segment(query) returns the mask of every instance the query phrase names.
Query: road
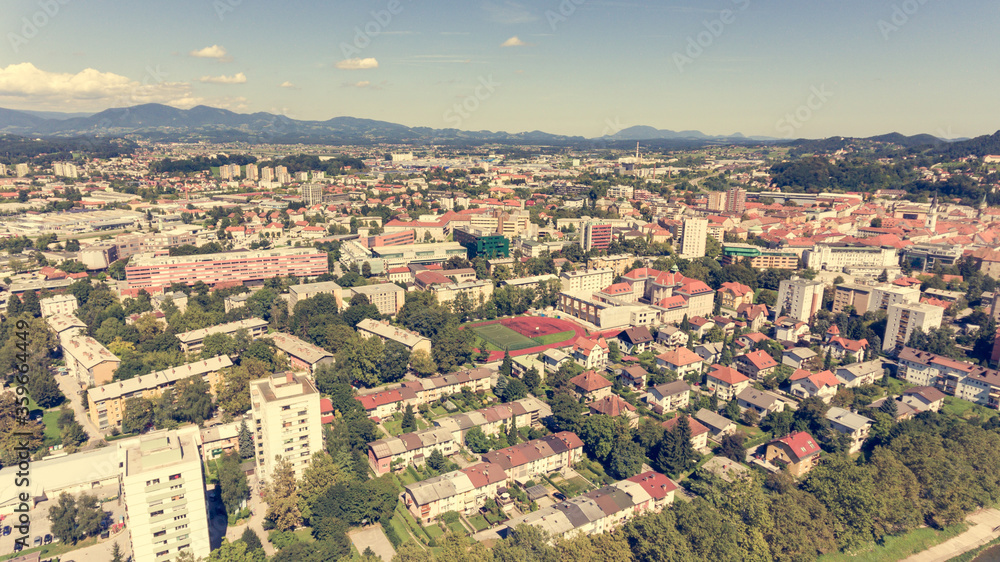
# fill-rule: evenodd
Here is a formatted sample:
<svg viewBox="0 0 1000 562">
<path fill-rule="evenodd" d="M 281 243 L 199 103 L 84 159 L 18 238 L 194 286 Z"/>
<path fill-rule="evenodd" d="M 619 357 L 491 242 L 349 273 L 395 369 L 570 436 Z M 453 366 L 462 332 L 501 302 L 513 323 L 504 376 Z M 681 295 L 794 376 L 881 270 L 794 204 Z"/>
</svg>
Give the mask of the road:
<svg viewBox="0 0 1000 562">
<path fill-rule="evenodd" d="M 968 516 L 965 520 L 972 526 L 965 532 L 934 547 L 906 558 L 903 562 L 945 562 L 963 553 L 974 549 L 1000 537 L 1000 510 L 993 508 L 978 511 Z"/>
<path fill-rule="evenodd" d="M 83 408 L 81 400 L 84 395 L 80 393 L 82 387 L 73 375 L 66 374 L 55 374 L 55 378 L 60 389 L 66 397 L 68 404 L 74 412 L 76 419 L 82 426 L 89 436 L 89 441 L 82 449 L 88 449 L 95 445 L 99 441 L 103 439 L 104 435 L 92 422 L 86 410 Z"/>
</svg>

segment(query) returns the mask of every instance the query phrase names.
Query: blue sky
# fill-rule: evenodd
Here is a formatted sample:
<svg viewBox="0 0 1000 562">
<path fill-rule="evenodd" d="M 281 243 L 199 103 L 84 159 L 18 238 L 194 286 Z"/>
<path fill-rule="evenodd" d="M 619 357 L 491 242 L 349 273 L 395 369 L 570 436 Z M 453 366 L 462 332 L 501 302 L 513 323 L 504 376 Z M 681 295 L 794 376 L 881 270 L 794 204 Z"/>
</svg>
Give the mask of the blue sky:
<svg viewBox="0 0 1000 562">
<path fill-rule="evenodd" d="M 953 137 L 985 134 L 1000 129 L 1000 34 L 1000 4 L 983 0 L 945 3 L 941 0 L 702 0 L 539 0 L 533 1 L 381 0 L 264 2 L 260 0 L 171 0 L 166 2 L 110 0 L 8 0 L 0 16 L 0 108 L 89 111 L 153 101 L 186 108 L 201 103 L 245 112 L 265 111 L 295 118 L 323 120 L 344 115 L 425 127 L 547 132 L 595 137 L 634 125 L 780 137 L 866 136 L 894 131 Z"/>
</svg>

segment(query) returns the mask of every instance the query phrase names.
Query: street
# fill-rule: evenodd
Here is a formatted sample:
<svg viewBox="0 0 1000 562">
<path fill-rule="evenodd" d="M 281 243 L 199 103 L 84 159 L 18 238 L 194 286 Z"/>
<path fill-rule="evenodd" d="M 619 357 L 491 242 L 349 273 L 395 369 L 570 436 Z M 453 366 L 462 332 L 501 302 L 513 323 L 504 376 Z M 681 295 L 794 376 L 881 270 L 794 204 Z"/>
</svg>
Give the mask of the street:
<svg viewBox="0 0 1000 562">
<path fill-rule="evenodd" d="M 78 422 L 89 435 L 89 440 L 87 444 L 81 447 L 81 449 L 89 449 L 99 441 L 103 439 L 104 435 L 91 421 L 87 411 L 83 408 L 81 400 L 84 394 L 80 394 L 82 387 L 72 375 L 66 374 L 58 374 L 58 371 L 55 375 L 56 381 L 61 391 L 66 397 L 65 405 L 69 406 L 73 411 Z"/>
</svg>

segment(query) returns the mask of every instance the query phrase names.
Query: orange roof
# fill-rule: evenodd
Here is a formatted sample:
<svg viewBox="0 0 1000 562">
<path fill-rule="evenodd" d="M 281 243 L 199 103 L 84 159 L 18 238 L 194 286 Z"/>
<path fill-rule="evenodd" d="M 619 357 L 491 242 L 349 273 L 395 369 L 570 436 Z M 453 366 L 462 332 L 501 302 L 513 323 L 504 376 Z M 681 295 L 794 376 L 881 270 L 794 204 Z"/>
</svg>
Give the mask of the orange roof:
<svg viewBox="0 0 1000 562">
<path fill-rule="evenodd" d="M 733 385 L 750 380 L 749 378 L 730 367 L 723 366 L 715 363 L 712 367 L 713 370 L 708 373 L 707 376 L 728 384 Z"/>
</svg>

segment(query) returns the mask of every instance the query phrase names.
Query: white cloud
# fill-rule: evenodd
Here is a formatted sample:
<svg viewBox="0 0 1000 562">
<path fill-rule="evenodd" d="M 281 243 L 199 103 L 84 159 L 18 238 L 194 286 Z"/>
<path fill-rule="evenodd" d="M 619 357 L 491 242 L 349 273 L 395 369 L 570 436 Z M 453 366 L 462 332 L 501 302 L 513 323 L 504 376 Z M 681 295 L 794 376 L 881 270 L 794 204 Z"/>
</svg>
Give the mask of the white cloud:
<svg viewBox="0 0 1000 562">
<path fill-rule="evenodd" d="M 345 59 L 335 64 L 336 68 L 343 70 L 361 70 L 378 68 L 379 64 L 375 58 L 353 58 L 351 59 Z"/>
<path fill-rule="evenodd" d="M 352 87 L 359 88 L 363 88 L 367 87 L 371 85 L 371 81 L 359 81 L 359 82 L 351 84 L 346 84 L 347 86 Z"/>
<path fill-rule="evenodd" d="M 501 47 L 517 47 L 526 46 L 529 45 L 518 38 L 517 36 L 513 36 L 501 44 Z"/>
<path fill-rule="evenodd" d="M 55 108 L 65 111 L 78 110 L 102 110 L 108 107 L 130 106 L 147 103 L 161 103 L 183 108 L 198 105 L 207 101 L 194 95 L 190 84 L 182 82 L 167 82 L 148 77 L 141 82 L 119 75 L 88 68 L 76 73 L 58 73 L 43 71 L 29 62 L 0 67 L 0 105 L 10 106 L 11 102 L 29 109 Z"/>
<path fill-rule="evenodd" d="M 293 89 L 297 89 L 297 86 L 293 83 L 289 81 L 284 81 L 283 83 L 279 84 L 279 87 L 284 88 Z"/>
<path fill-rule="evenodd" d="M 225 48 L 218 45 L 214 45 L 198 50 L 194 50 L 189 53 L 190 56 L 200 58 L 209 58 L 216 59 L 221 61 L 227 59 L 227 52 Z"/>
<path fill-rule="evenodd" d="M 203 83 L 226 84 L 241 84 L 246 83 L 247 79 L 244 73 L 240 72 L 232 76 L 219 75 L 221 76 L 203 76 L 198 80 Z"/>
</svg>

